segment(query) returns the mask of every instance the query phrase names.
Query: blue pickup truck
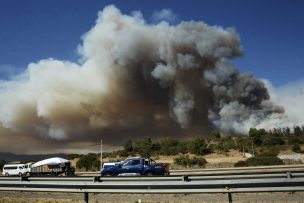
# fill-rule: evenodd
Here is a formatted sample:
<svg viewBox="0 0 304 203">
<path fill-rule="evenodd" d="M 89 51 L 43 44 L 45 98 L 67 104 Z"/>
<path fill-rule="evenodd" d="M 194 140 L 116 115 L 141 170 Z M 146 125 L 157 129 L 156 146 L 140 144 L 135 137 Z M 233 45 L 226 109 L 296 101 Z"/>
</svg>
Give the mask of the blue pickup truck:
<svg viewBox="0 0 304 203">
<path fill-rule="evenodd" d="M 121 162 L 114 165 L 112 165 L 104 166 L 101 171 L 101 176 L 127 176 L 144 175 L 148 176 L 159 175 L 169 175 L 169 165 L 164 163 L 157 163 L 151 159 L 145 158 L 133 157 L 135 158 L 128 158 Z"/>
</svg>

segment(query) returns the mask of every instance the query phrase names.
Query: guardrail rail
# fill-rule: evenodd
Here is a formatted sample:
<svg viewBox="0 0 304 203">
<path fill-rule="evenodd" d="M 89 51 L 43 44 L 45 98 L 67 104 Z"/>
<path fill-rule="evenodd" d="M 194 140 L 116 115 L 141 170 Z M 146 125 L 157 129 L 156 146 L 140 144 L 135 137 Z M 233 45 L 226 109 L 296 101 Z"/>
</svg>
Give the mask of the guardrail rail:
<svg viewBox="0 0 304 203">
<path fill-rule="evenodd" d="M 149 177 L 142 176 L 122 177 L 79 176 L 71 177 L 0 177 L 0 191 L 20 191 L 43 192 L 62 192 L 67 193 L 69 192 L 84 193 L 84 201 L 89 202 L 89 193 L 143 193 L 147 194 L 192 193 L 226 193 L 228 197 L 228 202 L 232 202 L 232 193 L 280 192 L 297 191 L 304 191 L 304 172 L 288 172 L 274 173 L 246 174 L 204 175 L 159 176 Z"/>
</svg>

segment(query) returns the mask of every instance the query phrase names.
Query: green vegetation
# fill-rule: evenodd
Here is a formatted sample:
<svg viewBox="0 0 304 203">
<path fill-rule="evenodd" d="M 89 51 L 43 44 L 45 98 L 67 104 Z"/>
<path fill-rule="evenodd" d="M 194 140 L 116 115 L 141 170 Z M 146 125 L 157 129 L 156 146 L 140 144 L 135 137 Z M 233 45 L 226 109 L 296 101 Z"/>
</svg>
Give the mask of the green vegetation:
<svg viewBox="0 0 304 203">
<path fill-rule="evenodd" d="M 245 161 L 241 161 L 237 162 L 234 166 L 238 167 L 253 166 L 260 166 L 279 165 L 284 165 L 283 161 L 277 157 L 279 150 L 278 148 L 274 146 L 272 146 L 265 148 L 261 148 L 260 152 L 254 157 L 252 157 L 248 159 Z"/>
<path fill-rule="evenodd" d="M 298 144 L 294 144 L 292 148 L 293 151 L 297 153 L 302 153 L 302 151 L 299 145 Z"/>
<path fill-rule="evenodd" d="M 0 170 L 2 170 L 3 166 L 8 162 L 4 160 L 0 160 Z"/>
<path fill-rule="evenodd" d="M 143 139 L 134 141 L 127 139 L 123 146 L 123 149 L 118 151 L 103 153 L 104 158 L 123 159 L 130 156 L 157 157 L 162 155 L 169 156 L 179 155 L 179 157 L 175 159 L 175 164 L 187 167 L 196 165 L 201 167 L 204 166 L 206 161 L 202 158 L 190 158 L 187 154 L 192 154 L 198 156 L 203 156 L 212 152 L 225 153 L 232 149 L 244 152 L 254 153 L 256 156 L 248 159 L 248 160 L 236 163 L 235 166 L 248 166 L 269 165 L 284 164 L 281 160 L 277 158 L 280 146 L 289 145 L 293 145 L 292 150 L 298 153 L 303 153 L 300 147 L 300 144 L 304 144 L 304 126 L 294 126 L 293 129 L 287 128 L 275 128 L 271 130 L 259 129 L 252 128 L 247 135 L 223 135 L 217 131 L 213 131 L 207 136 L 200 135 L 195 137 L 191 140 L 183 141 L 170 137 L 165 137 L 157 140 L 153 140 L 149 137 L 144 137 Z M 92 167 L 94 169 L 99 168 L 99 155 L 90 154 L 80 157 L 76 167 L 88 170 Z"/>
<path fill-rule="evenodd" d="M 257 157 L 252 157 L 248 159 L 245 161 L 240 161 L 238 162 L 233 166 L 238 167 L 257 166 L 262 166 L 279 165 L 284 165 L 283 161 L 277 157 L 275 156 L 255 156 Z"/>
<path fill-rule="evenodd" d="M 187 155 L 182 155 L 179 157 L 174 159 L 174 163 L 177 165 L 179 165 L 185 167 L 191 167 L 195 166 L 204 167 L 207 162 L 204 158 L 200 157 L 189 158 L 189 156 Z"/>
<path fill-rule="evenodd" d="M 81 156 L 77 162 L 76 165 L 77 168 L 81 169 L 85 169 L 86 171 L 91 170 L 99 170 L 100 168 L 100 163 L 99 156 L 97 154 L 89 153 L 89 154 Z"/>
<path fill-rule="evenodd" d="M 135 141 L 129 140 L 126 141 L 123 149 L 110 153 L 104 153 L 103 157 L 111 157 L 115 158 L 117 156 L 124 158 L 130 156 L 142 156 L 147 157 L 163 155 L 167 156 L 184 154 L 205 155 L 212 152 L 225 153 L 232 149 L 252 153 L 258 153 L 264 151 L 264 148 L 269 149 L 275 149 L 271 146 L 281 146 L 286 145 L 304 144 L 304 127 L 295 126 L 293 129 L 285 128 L 277 128 L 267 131 L 264 129 L 258 129 L 252 128 L 247 135 L 237 135 L 239 136 L 223 135 L 217 131 L 213 131 L 207 136 L 196 136 L 191 140 L 185 141 L 181 141 L 175 138 L 169 137 L 165 137 L 154 141 L 149 137 L 144 137 L 143 139 Z M 299 149 L 294 148 L 299 152 Z"/>
</svg>

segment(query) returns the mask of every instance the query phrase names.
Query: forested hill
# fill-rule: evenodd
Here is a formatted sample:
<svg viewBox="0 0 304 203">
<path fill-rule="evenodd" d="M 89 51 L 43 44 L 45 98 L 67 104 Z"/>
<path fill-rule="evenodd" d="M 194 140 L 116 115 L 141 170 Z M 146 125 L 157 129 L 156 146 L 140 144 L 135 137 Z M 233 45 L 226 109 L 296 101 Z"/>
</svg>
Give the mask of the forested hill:
<svg viewBox="0 0 304 203">
<path fill-rule="evenodd" d="M 60 154 L 62 153 L 54 154 L 42 154 L 44 155 L 37 154 L 33 155 L 17 154 L 2 152 L 0 152 L 0 160 L 5 160 L 9 162 L 10 161 L 18 161 L 22 162 L 27 161 L 38 161 L 44 159 L 50 158 L 53 157 L 57 157 L 66 158 L 69 156 L 66 154 Z"/>
</svg>

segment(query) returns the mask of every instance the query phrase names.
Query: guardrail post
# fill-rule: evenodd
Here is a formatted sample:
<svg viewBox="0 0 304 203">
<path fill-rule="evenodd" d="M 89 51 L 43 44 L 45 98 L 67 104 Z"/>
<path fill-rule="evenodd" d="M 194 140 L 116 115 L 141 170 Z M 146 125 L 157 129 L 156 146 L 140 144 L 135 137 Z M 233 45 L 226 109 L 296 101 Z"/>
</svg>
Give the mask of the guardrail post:
<svg viewBox="0 0 304 203">
<path fill-rule="evenodd" d="M 182 181 L 185 182 L 189 182 L 190 181 L 189 176 L 185 175 L 183 176 L 182 177 Z"/>
<path fill-rule="evenodd" d="M 28 181 L 28 177 L 26 176 L 21 176 L 20 179 L 21 183 L 23 181 Z"/>
<path fill-rule="evenodd" d="M 85 192 L 84 195 L 84 203 L 89 203 L 89 196 L 88 192 Z"/>
<path fill-rule="evenodd" d="M 229 191 L 228 196 L 228 202 L 231 203 L 232 203 L 232 195 Z"/>
<path fill-rule="evenodd" d="M 93 176 L 93 182 L 100 182 L 100 176 Z"/>
</svg>

